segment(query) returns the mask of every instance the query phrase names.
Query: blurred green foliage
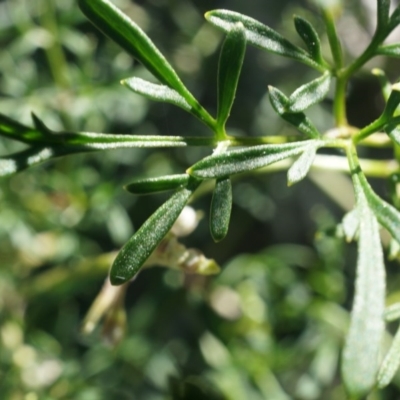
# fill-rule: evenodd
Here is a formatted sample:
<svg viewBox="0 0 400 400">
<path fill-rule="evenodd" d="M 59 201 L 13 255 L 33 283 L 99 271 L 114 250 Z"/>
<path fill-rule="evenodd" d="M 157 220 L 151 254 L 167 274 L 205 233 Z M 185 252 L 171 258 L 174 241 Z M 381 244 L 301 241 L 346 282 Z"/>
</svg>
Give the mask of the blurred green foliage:
<svg viewBox="0 0 400 400">
<path fill-rule="evenodd" d="M 106 345 L 101 327 L 88 337 L 81 333 L 82 321 L 103 282 L 115 252 L 165 197 L 138 198 L 123 191 L 121 186 L 136 176 L 148 177 L 178 172 L 207 153 L 201 149 L 151 151 L 137 149 L 73 156 L 29 170 L 0 182 L 0 398 L 9 400 L 214 399 L 302 399 L 344 399 L 344 392 L 339 379 L 338 359 L 348 324 L 354 270 L 355 248 L 344 245 L 335 228 L 344 206 L 323 196 L 310 180 L 288 189 L 281 175 L 258 175 L 244 181 L 234 181 L 234 206 L 230 232 L 223 243 L 213 244 L 205 220 L 184 243 L 201 249 L 207 257 L 215 258 L 224 270 L 218 277 L 201 277 L 170 270 L 150 269 L 143 272 L 127 291 L 127 334 L 117 346 Z M 31 110 L 47 121 L 52 129 L 149 134 L 200 135 L 205 128 L 175 107 L 150 103 L 119 85 L 119 80 L 133 75 L 146 78 L 147 72 L 87 22 L 73 0 L 6 0 L 0 1 L 0 111 L 29 125 Z M 294 37 L 294 30 L 287 17 L 300 9 L 317 27 L 321 25 L 306 3 L 283 1 L 139 1 L 120 0 L 115 2 L 149 34 L 176 68 L 187 85 L 210 110 L 216 110 L 216 67 L 222 34 L 206 23 L 201 14 L 213 8 L 227 8 L 251 15 Z M 228 130 L 252 135 L 273 134 L 289 129 L 273 112 L 266 98 L 266 86 L 271 83 L 289 91 L 310 79 L 309 72 L 287 60 L 249 50 Z M 321 129 L 330 126 L 331 118 L 322 104 L 310 110 Z M 400 298 L 394 266 L 388 270 L 392 300 Z M 0 155 L 19 150 L 21 145 L 3 139 L 0 143 Z M 392 387 L 370 398 L 393 399 L 400 393 Z M 195 201 L 195 208 L 207 212 L 210 192 Z M 342 182 L 334 176 L 329 184 L 337 188 Z"/>
</svg>

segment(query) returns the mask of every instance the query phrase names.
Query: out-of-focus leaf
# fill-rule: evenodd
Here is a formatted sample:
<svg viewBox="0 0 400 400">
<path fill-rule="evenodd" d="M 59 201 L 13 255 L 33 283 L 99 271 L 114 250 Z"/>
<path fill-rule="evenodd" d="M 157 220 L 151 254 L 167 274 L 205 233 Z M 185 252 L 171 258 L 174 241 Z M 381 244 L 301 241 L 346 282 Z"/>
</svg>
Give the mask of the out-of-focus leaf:
<svg viewBox="0 0 400 400">
<path fill-rule="evenodd" d="M 376 51 L 377 54 L 392 57 L 399 58 L 400 56 L 400 43 L 395 43 L 397 44 L 383 45 L 378 47 Z"/>
<path fill-rule="evenodd" d="M 228 32 L 221 51 L 219 62 L 218 77 L 218 106 L 217 123 L 223 130 L 230 113 L 235 96 L 238 82 L 243 62 L 246 46 L 246 35 L 243 25 L 241 22 L 234 24 Z"/>
<path fill-rule="evenodd" d="M 329 90 L 331 80 L 331 76 L 328 71 L 321 76 L 316 79 L 301 86 L 291 94 L 288 100 L 288 104 L 286 110 L 288 112 L 300 112 L 321 101 L 325 97 Z"/>
<path fill-rule="evenodd" d="M 276 88 L 269 86 L 269 96 L 271 104 L 275 111 L 285 120 L 291 124 L 297 127 L 298 130 L 307 136 L 311 138 L 316 138 L 321 136 L 317 129 L 312 123 L 306 116 L 303 112 L 296 113 L 292 113 L 285 111 L 288 104 L 289 99 L 286 95 Z"/>
<path fill-rule="evenodd" d="M 121 81 L 121 85 L 122 84 L 130 89 L 134 92 L 144 96 L 152 100 L 157 101 L 168 102 L 180 107 L 190 112 L 191 107 L 183 97 L 175 90 L 165 85 L 155 84 L 140 78 L 133 77 Z"/>
<path fill-rule="evenodd" d="M 162 177 L 143 179 L 137 180 L 125 186 L 124 185 L 124 189 L 131 193 L 138 195 L 142 195 L 151 194 L 177 189 L 188 184 L 189 178 L 189 174 L 178 174 L 176 175 L 162 176 Z"/>
<path fill-rule="evenodd" d="M 378 387 L 383 388 L 389 384 L 392 380 L 400 365 L 400 328 L 398 328 L 388 352 L 385 357 L 383 362 L 380 368 L 378 376 Z"/>
<path fill-rule="evenodd" d="M 291 43 L 277 32 L 265 25 L 254 19 L 233 11 L 225 10 L 214 10 L 206 13 L 205 16 L 208 21 L 219 28 L 227 32 L 231 30 L 232 26 L 238 22 L 240 22 L 244 25 L 246 32 L 246 36 L 248 43 L 270 52 L 294 59 L 304 63 L 309 66 L 321 71 L 324 69 L 310 57 L 307 52 Z"/>
<path fill-rule="evenodd" d="M 390 94 L 388 99 L 384 110 L 382 114 L 382 116 L 388 118 L 392 117 L 396 110 L 400 102 L 400 83 L 395 83 L 397 84 L 392 85 Z"/>
<path fill-rule="evenodd" d="M 368 200 L 369 194 L 365 192 L 365 187 L 360 180 L 361 172 L 353 171 L 353 182 L 356 194 L 358 213 L 363 216 L 360 220 L 358 247 L 358 257 L 356 273 L 355 291 L 350 326 L 343 353 L 342 372 L 345 385 L 350 395 L 355 398 L 360 398 L 368 394 L 375 385 L 379 366 L 379 355 L 384 329 L 385 277 L 385 271 L 382 247 L 380 242 L 379 227 L 375 216 L 370 208 Z"/>
<path fill-rule="evenodd" d="M 392 86 L 384 71 L 378 68 L 374 68 L 372 71 L 372 75 L 373 74 L 378 78 L 381 88 L 384 99 L 387 101 L 389 97 L 392 90 Z"/>
<path fill-rule="evenodd" d="M 288 171 L 287 176 L 288 185 L 290 186 L 296 183 L 305 178 L 315 158 L 317 149 L 318 148 L 315 144 L 311 144 L 311 145 L 307 147 L 297 160 L 291 166 Z"/>
<path fill-rule="evenodd" d="M 389 245 L 388 259 L 391 260 L 395 260 L 400 254 L 400 243 L 396 241 L 396 240 L 392 238 Z"/>
<path fill-rule="evenodd" d="M 225 238 L 229 228 L 232 205 L 232 187 L 230 177 L 217 179 L 213 193 L 210 211 L 210 230 L 214 241 L 218 242 Z"/>
<path fill-rule="evenodd" d="M 140 228 L 124 246 L 118 254 L 111 268 L 110 275 L 110 280 L 113 285 L 120 285 L 134 277 L 171 228 L 188 201 L 190 197 L 199 184 L 198 180 L 191 178 L 187 187 L 181 189 L 154 212 Z"/>
<path fill-rule="evenodd" d="M 385 320 L 389 322 L 391 322 L 400 319 L 400 303 L 395 303 L 387 307 L 386 308 L 384 314 Z"/>
<path fill-rule="evenodd" d="M 189 174 L 201 179 L 218 178 L 223 178 L 235 174 L 260 168 L 289 157 L 295 156 L 301 153 L 309 145 L 311 141 L 303 141 L 294 143 L 271 145 L 261 145 L 243 149 L 236 149 L 219 154 L 209 156 L 195 164 L 187 171 Z"/>
<path fill-rule="evenodd" d="M 324 66 L 324 61 L 321 52 L 321 48 L 319 36 L 309 21 L 299 16 L 294 16 L 294 21 L 295 27 L 297 32 L 304 42 L 312 59 L 318 63 Z"/>
<path fill-rule="evenodd" d="M 387 32 L 389 33 L 394 29 L 400 24 L 400 5 L 398 5 L 393 12 L 389 20 L 389 22 L 387 28 Z"/>
<path fill-rule="evenodd" d="M 358 232 L 360 221 L 359 212 L 357 207 L 352 210 L 345 214 L 345 215 L 342 221 L 342 226 L 345 237 L 347 242 L 350 242 L 355 239 L 356 236 Z"/>
</svg>

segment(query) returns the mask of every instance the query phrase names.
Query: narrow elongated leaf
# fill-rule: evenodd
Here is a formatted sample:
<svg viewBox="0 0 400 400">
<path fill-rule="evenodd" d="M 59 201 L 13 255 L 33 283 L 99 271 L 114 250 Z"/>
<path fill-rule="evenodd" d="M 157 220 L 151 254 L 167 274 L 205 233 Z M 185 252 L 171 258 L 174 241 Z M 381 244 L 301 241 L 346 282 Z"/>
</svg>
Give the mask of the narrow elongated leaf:
<svg viewBox="0 0 400 400">
<path fill-rule="evenodd" d="M 242 23 L 239 22 L 234 24 L 228 32 L 222 48 L 219 61 L 218 78 L 218 106 L 217 123 L 223 129 L 230 114 L 231 109 L 235 96 L 238 82 L 243 62 L 246 46 L 246 34 Z"/>
<path fill-rule="evenodd" d="M 86 16 L 94 25 L 118 44 L 139 61 L 163 83 L 174 89 L 179 93 L 185 97 L 187 91 L 183 84 L 172 67 L 140 27 L 136 24 L 108 0 L 78 0 L 79 7 Z"/>
<path fill-rule="evenodd" d="M 294 59 L 319 70 L 323 70 L 323 68 L 317 63 L 302 49 L 294 45 L 277 32 L 267 26 L 252 18 L 243 15 L 239 13 L 227 10 L 213 10 L 205 14 L 206 19 L 211 23 L 226 32 L 230 31 L 232 27 L 235 23 L 240 22 L 244 25 L 246 32 L 246 36 L 248 43 L 264 50 L 287 57 Z"/>
<path fill-rule="evenodd" d="M 128 79 L 122 80 L 121 83 L 122 84 L 130 89 L 134 92 L 144 96 L 152 100 L 157 101 L 168 102 L 180 107 L 186 110 L 186 111 L 190 111 L 192 107 L 188 103 L 177 91 L 165 85 L 155 84 L 140 78 L 133 77 Z"/>
<path fill-rule="evenodd" d="M 383 388 L 389 384 L 392 380 L 394 376 L 399 368 L 400 364 L 400 328 L 398 328 L 388 352 L 385 357 L 378 374 L 378 387 Z"/>
<path fill-rule="evenodd" d="M 345 215 L 342 221 L 342 226 L 345 237 L 347 242 L 350 242 L 355 239 L 356 236 L 358 232 L 360 223 L 360 218 L 358 209 L 357 207 L 352 210 L 345 214 Z"/>
<path fill-rule="evenodd" d="M 295 27 L 297 32 L 304 42 L 312 59 L 316 61 L 319 64 L 323 65 L 324 63 L 323 58 L 321 52 L 321 48 L 319 36 L 309 21 L 299 16 L 294 16 L 294 21 Z"/>
<path fill-rule="evenodd" d="M 178 175 L 173 175 L 137 180 L 125 186 L 124 185 L 124 189 L 131 193 L 138 195 L 142 195 L 158 193 L 166 191 L 173 190 L 180 188 L 187 185 L 189 180 L 189 174 L 176 174 Z"/>
<path fill-rule="evenodd" d="M 394 29 L 400 24 L 400 5 L 398 5 L 393 12 L 390 18 L 389 23 L 387 29 L 387 33 L 389 33 Z"/>
<path fill-rule="evenodd" d="M 395 303 L 391 305 L 387 307 L 386 307 L 384 315 L 386 321 L 391 322 L 400 319 L 400 303 Z"/>
<path fill-rule="evenodd" d="M 392 89 L 388 99 L 384 110 L 382 114 L 384 117 L 388 118 L 392 117 L 396 110 L 400 102 L 400 83 L 395 83 L 397 84 L 392 85 Z"/>
<path fill-rule="evenodd" d="M 345 385 L 351 397 L 361 398 L 370 392 L 375 385 L 379 366 L 379 355 L 384 329 L 385 277 L 385 272 L 382 247 L 381 247 L 378 223 L 367 201 L 368 194 L 364 192 L 364 188 L 359 179 L 362 173 L 353 172 L 353 179 L 356 195 L 358 213 L 363 216 L 360 220 L 358 247 L 358 257 L 356 273 L 355 293 L 349 331 L 343 353 L 342 372 Z"/>
<path fill-rule="evenodd" d="M 291 124 L 297 127 L 298 130 L 310 138 L 316 138 L 321 136 L 317 129 L 312 123 L 306 116 L 303 112 L 296 113 L 292 113 L 286 112 L 286 108 L 288 105 L 288 97 L 284 95 L 281 91 L 276 88 L 269 86 L 269 96 L 271 104 L 275 111 L 285 120 Z"/>
<path fill-rule="evenodd" d="M 214 241 L 218 242 L 225 238 L 229 228 L 232 205 L 232 187 L 230 177 L 217 179 L 213 193 L 210 211 L 210 230 Z"/>
<path fill-rule="evenodd" d="M 300 112 L 321 101 L 325 97 L 329 90 L 331 80 L 331 76 L 328 71 L 321 76 L 316 79 L 301 86 L 294 92 L 289 97 L 286 112 Z"/>
<path fill-rule="evenodd" d="M 390 242 L 389 247 L 388 259 L 390 260 L 394 260 L 400 256 L 400 243 L 396 241 L 396 240 L 392 238 Z"/>
<path fill-rule="evenodd" d="M 28 127 L 0 113 L 0 135 L 12 139 L 27 143 L 31 143 L 35 141 L 40 141 L 44 136 L 36 129 Z"/>
<path fill-rule="evenodd" d="M 377 31 L 381 31 L 379 32 L 385 31 L 389 22 L 389 20 L 390 0 L 377 0 Z"/>
<path fill-rule="evenodd" d="M 243 149 L 236 149 L 219 154 L 209 156 L 195 164 L 187 171 L 189 174 L 201 179 L 217 178 L 221 178 L 242 172 L 249 171 L 266 166 L 286 158 L 300 154 L 311 141 L 303 141 L 305 142 L 271 145 L 261 145 Z"/>
<path fill-rule="evenodd" d="M 181 189 L 155 211 L 152 215 L 140 228 L 123 247 L 117 256 L 111 268 L 110 275 L 110 280 L 113 285 L 119 285 L 131 280 L 139 270 L 171 228 L 188 201 L 194 190 L 198 187 L 199 182 L 192 177 L 187 187 Z"/>
<path fill-rule="evenodd" d="M 382 92 L 385 101 L 387 101 L 389 97 L 392 90 L 392 86 L 389 80 L 384 71 L 378 68 L 374 68 L 371 73 L 376 76 L 378 79 Z M 400 47 L 399 50 L 400 52 Z"/>
<path fill-rule="evenodd" d="M 290 186 L 296 183 L 305 178 L 316 156 L 317 146 L 312 144 L 307 147 L 296 161 L 292 165 L 288 171 L 287 176 L 288 185 Z"/>
<path fill-rule="evenodd" d="M 400 43 L 395 43 L 397 44 L 383 45 L 378 47 L 376 51 L 377 54 L 387 56 L 389 57 L 400 58 Z"/>
</svg>

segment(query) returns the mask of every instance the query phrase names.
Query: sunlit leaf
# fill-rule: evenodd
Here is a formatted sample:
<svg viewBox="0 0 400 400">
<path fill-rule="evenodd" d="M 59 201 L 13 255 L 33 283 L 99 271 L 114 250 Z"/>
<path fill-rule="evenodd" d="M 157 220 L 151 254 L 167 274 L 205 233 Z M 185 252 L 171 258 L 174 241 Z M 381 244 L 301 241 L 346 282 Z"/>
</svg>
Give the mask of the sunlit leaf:
<svg viewBox="0 0 400 400">
<path fill-rule="evenodd" d="M 290 95 L 288 100 L 288 104 L 286 110 L 288 112 L 300 112 L 321 101 L 327 94 L 329 90 L 331 80 L 331 76 L 328 71 L 321 76 L 316 79 L 301 86 Z"/>
<path fill-rule="evenodd" d="M 321 48 L 319 36 L 309 21 L 299 16 L 294 16 L 294 21 L 295 27 L 297 32 L 304 42 L 312 59 L 322 65 L 324 64 L 323 58 L 321 52 Z"/>
<path fill-rule="evenodd" d="M 361 398 L 369 393 L 376 383 L 379 366 L 379 355 L 384 329 L 384 323 L 383 319 L 385 298 L 385 271 L 382 247 L 380 241 L 379 226 L 367 200 L 368 195 L 364 190 L 364 186 L 360 181 L 361 172 L 353 171 L 353 182 L 356 194 L 358 213 L 363 216 L 360 220 L 358 246 L 358 256 L 356 274 L 355 291 L 350 326 L 343 353 L 342 371 L 344 383 L 351 397 Z"/>
<path fill-rule="evenodd" d="M 394 376 L 399 368 L 400 364 L 400 328 L 398 328 L 388 352 L 385 357 L 378 374 L 378 387 L 383 388 L 389 384 L 392 380 Z"/>
<path fill-rule="evenodd" d="M 400 303 L 398 302 L 386 307 L 384 314 L 385 320 L 389 322 L 391 322 L 400 319 Z"/>
<path fill-rule="evenodd" d="M 132 182 L 124 187 L 124 189 L 131 193 L 138 195 L 147 194 L 152 194 L 177 189 L 188 184 L 189 179 L 189 175 L 185 174 L 179 174 L 177 175 L 173 175 L 165 176 L 154 178 L 142 179 Z"/>
<path fill-rule="evenodd" d="M 232 187 L 230 177 L 217 179 L 213 193 L 210 211 L 210 230 L 214 241 L 218 242 L 225 238 L 228 231 L 232 206 Z"/>
<path fill-rule="evenodd" d="M 231 29 L 234 24 L 240 22 L 244 25 L 246 32 L 246 36 L 248 43 L 270 52 L 297 60 L 321 71 L 322 67 L 311 58 L 306 51 L 294 45 L 277 32 L 265 25 L 254 19 L 233 11 L 225 10 L 214 10 L 204 14 L 207 20 L 214 25 L 227 32 Z"/>
<path fill-rule="evenodd" d="M 290 186 L 304 179 L 308 172 L 316 156 L 317 146 L 312 144 L 307 147 L 296 161 L 292 165 L 289 169 L 287 175 L 287 179 L 289 187 Z"/>
<path fill-rule="evenodd" d="M 359 229 L 360 222 L 360 218 L 358 209 L 357 207 L 352 210 L 345 214 L 345 215 L 342 221 L 342 226 L 345 237 L 347 242 L 350 242 L 355 239 Z"/>
<path fill-rule="evenodd" d="M 187 203 L 190 197 L 200 183 L 192 177 L 187 187 L 181 189 L 176 193 L 153 213 L 140 228 L 123 247 L 117 256 L 111 268 L 110 275 L 110 279 L 113 285 L 119 285 L 132 279 L 140 269 L 170 229 Z"/>
<path fill-rule="evenodd" d="M 209 156 L 195 164 L 187 171 L 189 174 L 201 179 L 218 178 L 223 178 L 235 174 L 260 168 L 276 162 L 286 158 L 298 155 L 306 148 L 310 141 L 304 141 L 295 143 L 281 144 L 261 145 L 243 149 L 235 149 L 219 154 Z"/>
<path fill-rule="evenodd" d="M 275 111 L 285 120 L 291 124 L 297 127 L 298 130 L 307 136 L 311 138 L 316 138 L 321 136 L 317 129 L 307 117 L 304 113 L 300 112 L 298 113 L 294 113 L 286 112 L 286 107 L 288 107 L 289 98 L 279 90 L 273 86 L 269 86 L 269 96 L 271 104 Z"/>
<path fill-rule="evenodd" d="M 130 89 L 134 92 L 144 96 L 152 100 L 157 101 L 168 102 L 180 107 L 190 112 L 191 107 L 183 97 L 176 91 L 165 85 L 156 84 L 139 78 L 134 77 L 128 79 L 122 80 L 121 83 L 122 84 Z"/>
<path fill-rule="evenodd" d="M 392 117 L 396 110 L 400 102 L 400 83 L 395 83 L 397 84 L 392 85 L 390 94 L 385 107 L 384 112 L 383 110 L 382 116 L 388 118 Z"/>
<path fill-rule="evenodd" d="M 243 62 L 246 46 L 246 37 L 244 28 L 242 23 L 239 22 L 233 25 L 231 29 L 228 32 L 222 48 L 219 61 L 218 78 L 218 106 L 217 123 L 223 129 L 230 114 L 231 109 L 235 96 L 238 82 Z"/>
<path fill-rule="evenodd" d="M 27 143 L 31 143 L 34 141 L 40 141 L 42 138 L 42 134 L 36 129 L 28 127 L 0 113 L 0 135 L 23 142 Z"/>
<path fill-rule="evenodd" d="M 378 47 L 376 51 L 377 54 L 387 56 L 396 58 L 400 58 L 400 43 L 395 43 L 397 44 L 383 45 Z"/>
</svg>

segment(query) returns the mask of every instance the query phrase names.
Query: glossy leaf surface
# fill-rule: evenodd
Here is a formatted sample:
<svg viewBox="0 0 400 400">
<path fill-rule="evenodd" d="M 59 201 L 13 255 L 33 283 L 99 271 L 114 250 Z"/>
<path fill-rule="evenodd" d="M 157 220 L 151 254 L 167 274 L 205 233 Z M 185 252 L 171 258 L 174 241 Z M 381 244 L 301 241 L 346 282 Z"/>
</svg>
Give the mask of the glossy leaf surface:
<svg viewBox="0 0 400 400">
<path fill-rule="evenodd" d="M 316 79 L 301 86 L 290 95 L 286 111 L 289 112 L 300 112 L 321 101 L 327 94 L 329 90 L 331 80 L 331 76 L 328 71 L 321 76 Z"/>
<path fill-rule="evenodd" d="M 222 48 L 219 61 L 218 78 L 218 105 L 217 124 L 223 129 L 230 114 L 231 108 L 234 100 L 245 53 L 246 45 L 246 36 L 243 24 L 239 22 L 233 25 L 231 29 L 228 32 Z"/>
<path fill-rule="evenodd" d="M 171 228 L 185 206 L 193 192 L 199 185 L 198 181 L 192 178 L 187 187 L 181 189 L 176 193 L 153 213 L 140 228 L 123 247 L 117 256 L 111 268 L 110 275 L 110 280 L 113 285 L 119 285 L 124 283 L 133 278 Z"/>
<path fill-rule="evenodd" d="M 400 44 L 398 43 L 394 44 L 388 45 L 383 45 L 379 47 L 378 48 L 376 52 L 377 52 L 377 54 L 391 57 L 400 58 Z"/>
<path fill-rule="evenodd" d="M 124 185 L 124 189 L 131 193 L 138 195 L 147 194 L 152 194 L 177 189 L 188 184 L 189 179 L 189 175 L 185 174 L 178 174 L 176 175 L 162 176 L 162 177 L 143 179 L 137 180 L 125 186 Z"/>
<path fill-rule="evenodd" d="M 316 128 L 312 123 L 306 116 L 303 112 L 296 113 L 292 113 L 286 112 L 286 107 L 288 107 L 288 97 L 278 89 L 273 87 L 274 86 L 269 86 L 269 98 L 272 106 L 277 113 L 285 120 L 291 124 L 297 127 L 298 130 L 310 138 L 315 138 L 320 137 L 320 134 Z"/>
<path fill-rule="evenodd" d="M 175 90 L 165 85 L 155 84 L 140 78 L 133 77 L 133 78 L 126 79 L 121 81 L 122 84 L 130 89 L 134 92 L 144 96 L 154 101 L 158 101 L 171 103 L 184 109 L 190 112 L 191 107 L 184 98 Z"/>
<path fill-rule="evenodd" d="M 261 145 L 243 149 L 236 149 L 219 154 L 209 156 L 195 164 L 187 171 L 189 174 L 201 179 L 218 178 L 223 178 L 235 174 L 252 170 L 263 167 L 289 157 L 295 156 L 301 153 L 310 142 L 306 141 L 303 142 L 272 145 Z"/>
<path fill-rule="evenodd" d="M 229 228 L 232 205 L 232 187 L 231 180 L 229 177 L 223 178 L 217 180 L 213 193 L 210 211 L 210 230 L 212 237 L 215 242 L 218 242 L 225 238 Z"/>
<path fill-rule="evenodd" d="M 248 43 L 267 51 L 297 60 L 319 70 L 322 70 L 321 66 L 314 61 L 308 54 L 306 51 L 294 45 L 277 32 L 269 27 L 254 19 L 236 12 L 225 10 L 213 10 L 205 14 L 206 19 L 211 23 L 226 32 L 230 31 L 233 25 L 240 22 L 244 25 L 246 32 L 246 36 Z"/>
<path fill-rule="evenodd" d="M 313 144 L 307 147 L 296 161 L 292 165 L 289 169 L 287 175 L 287 179 L 289 187 L 290 186 L 304 179 L 308 172 L 316 156 L 317 146 Z"/>
<path fill-rule="evenodd" d="M 294 16 L 294 21 L 295 27 L 297 32 L 304 42 L 312 59 L 322 65 L 324 64 L 323 58 L 321 52 L 321 46 L 319 37 L 317 33 L 309 21 L 299 16 Z"/>
</svg>

